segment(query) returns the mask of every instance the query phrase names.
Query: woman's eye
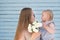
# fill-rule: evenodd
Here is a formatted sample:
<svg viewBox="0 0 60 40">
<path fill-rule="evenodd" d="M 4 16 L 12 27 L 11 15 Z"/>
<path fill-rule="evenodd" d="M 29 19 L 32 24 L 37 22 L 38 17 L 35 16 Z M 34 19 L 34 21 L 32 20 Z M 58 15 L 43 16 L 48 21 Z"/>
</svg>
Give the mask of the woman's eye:
<svg viewBox="0 0 60 40">
<path fill-rule="evenodd" d="M 35 13 L 33 16 L 35 17 Z"/>
</svg>

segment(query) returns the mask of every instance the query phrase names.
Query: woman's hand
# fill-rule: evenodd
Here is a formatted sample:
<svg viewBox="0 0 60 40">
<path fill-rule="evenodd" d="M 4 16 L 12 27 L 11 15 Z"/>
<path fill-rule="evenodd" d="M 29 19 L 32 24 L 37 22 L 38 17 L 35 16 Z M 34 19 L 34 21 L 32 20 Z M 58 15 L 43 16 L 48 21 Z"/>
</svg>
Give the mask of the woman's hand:
<svg viewBox="0 0 60 40">
<path fill-rule="evenodd" d="M 35 40 L 38 36 L 40 36 L 41 33 L 39 32 L 35 33 L 33 33 L 31 37 L 31 40 Z"/>
</svg>

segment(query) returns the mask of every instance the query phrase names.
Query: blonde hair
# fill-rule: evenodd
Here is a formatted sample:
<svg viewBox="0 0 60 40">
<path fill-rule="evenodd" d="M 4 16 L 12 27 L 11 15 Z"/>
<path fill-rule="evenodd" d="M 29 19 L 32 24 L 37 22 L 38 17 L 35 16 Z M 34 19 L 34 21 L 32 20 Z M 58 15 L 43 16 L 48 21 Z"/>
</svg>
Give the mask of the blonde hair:
<svg viewBox="0 0 60 40">
<path fill-rule="evenodd" d="M 49 21 L 50 20 L 53 20 L 53 14 L 52 10 L 48 9 L 43 11 L 44 12 L 48 12 L 48 14 L 50 17 Z"/>
</svg>

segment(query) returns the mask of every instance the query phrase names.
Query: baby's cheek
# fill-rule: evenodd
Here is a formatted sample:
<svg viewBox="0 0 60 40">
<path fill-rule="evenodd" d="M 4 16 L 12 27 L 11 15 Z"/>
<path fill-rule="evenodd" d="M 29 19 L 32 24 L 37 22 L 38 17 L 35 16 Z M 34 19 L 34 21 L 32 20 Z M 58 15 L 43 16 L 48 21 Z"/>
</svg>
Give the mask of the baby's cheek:
<svg viewBox="0 0 60 40">
<path fill-rule="evenodd" d="M 46 19 L 48 19 L 48 16 L 43 17 Z"/>
<path fill-rule="evenodd" d="M 47 17 L 43 17 L 43 20 L 47 19 L 45 18 Z"/>
</svg>

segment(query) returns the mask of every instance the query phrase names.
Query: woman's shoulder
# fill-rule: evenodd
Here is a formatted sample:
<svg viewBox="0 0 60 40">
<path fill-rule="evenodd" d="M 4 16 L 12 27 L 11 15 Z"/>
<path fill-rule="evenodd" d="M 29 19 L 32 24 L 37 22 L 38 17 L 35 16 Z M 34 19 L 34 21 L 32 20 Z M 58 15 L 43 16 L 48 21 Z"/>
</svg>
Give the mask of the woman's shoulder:
<svg viewBox="0 0 60 40">
<path fill-rule="evenodd" d="M 26 30 L 22 30 L 21 34 L 22 32 L 23 34 L 27 32 Z"/>
<path fill-rule="evenodd" d="M 26 33 L 27 34 L 26 30 L 22 30 L 20 33 L 21 36 L 25 37 Z"/>
<path fill-rule="evenodd" d="M 24 30 L 23 29 L 22 34 L 28 35 L 26 34 L 29 34 L 28 30 Z"/>
<path fill-rule="evenodd" d="M 23 30 L 19 33 L 22 35 L 26 34 L 25 33 L 25 30 Z"/>
<path fill-rule="evenodd" d="M 30 39 L 31 35 L 27 30 L 23 30 L 22 33 L 23 35 L 24 33 L 24 37 L 28 40 Z"/>
</svg>

